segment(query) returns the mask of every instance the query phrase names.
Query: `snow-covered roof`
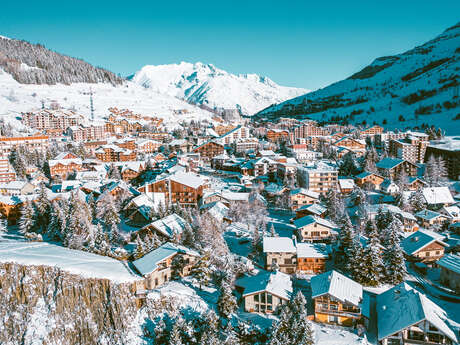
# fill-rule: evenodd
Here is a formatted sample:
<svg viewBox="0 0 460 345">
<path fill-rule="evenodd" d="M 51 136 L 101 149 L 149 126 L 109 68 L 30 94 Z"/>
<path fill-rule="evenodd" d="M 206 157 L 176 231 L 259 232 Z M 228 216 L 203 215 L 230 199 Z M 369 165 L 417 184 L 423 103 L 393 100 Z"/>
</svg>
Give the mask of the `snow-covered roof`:
<svg viewBox="0 0 460 345">
<path fill-rule="evenodd" d="M 181 234 L 184 230 L 187 224 L 186 220 L 174 213 L 170 215 L 155 221 L 146 226 L 153 227 L 167 237 L 172 238 L 174 235 Z"/>
<path fill-rule="evenodd" d="M 292 195 L 303 194 L 315 199 L 318 199 L 320 194 L 314 191 L 303 188 L 297 188 L 290 191 L 291 196 Z"/>
<path fill-rule="evenodd" d="M 402 241 L 401 245 L 404 252 L 409 255 L 413 255 L 414 254 L 428 245 L 434 242 L 438 242 L 442 245 L 447 246 L 447 244 L 443 242 L 444 236 L 440 234 L 427 230 L 420 230 L 413 233 Z"/>
<path fill-rule="evenodd" d="M 292 238 L 286 237 L 263 237 L 263 253 L 295 253 L 296 249 L 295 244 Z"/>
<path fill-rule="evenodd" d="M 460 207 L 453 205 L 454 206 L 449 206 L 443 207 L 442 212 L 449 216 L 449 217 L 453 219 L 457 219 L 460 218 Z"/>
<path fill-rule="evenodd" d="M 326 246 L 326 244 L 320 243 L 311 243 L 299 242 L 301 243 L 297 243 L 297 257 L 300 258 L 327 258 L 328 256 Z"/>
<path fill-rule="evenodd" d="M 291 280 L 289 275 L 279 271 L 271 272 L 263 271 L 255 276 L 249 276 L 241 278 L 236 281 L 236 285 L 244 288 L 243 297 L 249 295 L 259 292 L 265 291 L 277 296 L 286 300 L 290 299 L 293 291 L 292 284 Z"/>
<path fill-rule="evenodd" d="M 453 204 L 454 202 L 452 195 L 449 190 L 448 187 L 428 187 L 422 189 L 422 193 L 425 199 L 428 204 Z"/>
<path fill-rule="evenodd" d="M 402 330 L 415 325 L 425 320 L 434 326 L 455 343 L 457 342 L 457 338 L 455 334 L 446 323 L 447 316 L 444 310 L 429 299 L 423 294 L 409 286 L 407 283 L 402 283 L 392 288 L 377 296 L 376 306 L 378 319 L 377 321 L 378 337 L 379 341 Z"/>
<path fill-rule="evenodd" d="M 353 189 L 355 186 L 354 180 L 352 179 L 338 179 L 338 182 L 341 189 Z"/>
<path fill-rule="evenodd" d="M 437 261 L 437 264 L 441 267 L 445 268 L 458 274 L 460 274 L 460 256 L 452 254 L 448 254 L 444 255 L 441 259 Z"/>
<path fill-rule="evenodd" d="M 306 210 L 310 212 L 315 215 L 319 216 L 323 214 L 327 211 L 327 208 L 324 206 L 320 204 L 317 203 L 315 204 L 304 205 L 297 209 L 297 211 L 301 211 Z"/>
<path fill-rule="evenodd" d="M 200 210 L 205 210 L 214 218 L 219 221 L 222 221 L 225 216 L 226 218 L 229 210 L 229 208 L 219 201 L 216 201 L 211 203 L 205 204 L 200 207 Z"/>
<path fill-rule="evenodd" d="M 378 168 L 387 169 L 391 169 L 395 167 L 404 162 L 404 160 L 402 159 L 397 158 L 385 157 L 380 161 L 376 163 L 376 167 Z"/>
<path fill-rule="evenodd" d="M 358 306 L 362 299 L 363 290 L 362 285 L 345 276 L 334 270 L 312 277 L 311 279 L 312 299 L 327 294 L 343 302 L 347 302 L 352 304 Z"/>
<path fill-rule="evenodd" d="M 143 257 L 132 262 L 138 271 L 144 276 L 154 271 L 158 268 L 158 264 L 164 260 L 173 256 L 178 253 L 185 253 L 197 256 L 200 254 L 183 246 L 177 245 L 168 242 L 145 255 Z"/>
<path fill-rule="evenodd" d="M 203 185 L 205 183 L 205 179 L 201 176 L 197 174 L 189 172 L 184 172 L 180 171 L 170 176 L 170 180 L 190 187 L 196 189 Z"/>
<path fill-rule="evenodd" d="M 307 215 L 307 216 L 294 220 L 294 226 L 297 228 L 301 228 L 305 226 L 310 224 L 317 223 L 322 225 L 331 229 L 337 229 L 338 227 L 337 225 L 330 221 L 329 220 L 314 216 L 310 215 Z"/>
<path fill-rule="evenodd" d="M 12 181 L 5 183 L 0 184 L 0 189 L 11 190 L 18 190 L 18 191 L 22 189 L 26 186 L 30 184 L 30 183 L 26 181 L 22 181 L 17 180 L 13 181 Z"/>
<path fill-rule="evenodd" d="M 432 220 L 437 218 L 441 216 L 445 217 L 445 216 L 437 212 L 431 210 L 425 209 L 416 213 L 415 216 L 422 219 L 427 220 Z"/>
</svg>

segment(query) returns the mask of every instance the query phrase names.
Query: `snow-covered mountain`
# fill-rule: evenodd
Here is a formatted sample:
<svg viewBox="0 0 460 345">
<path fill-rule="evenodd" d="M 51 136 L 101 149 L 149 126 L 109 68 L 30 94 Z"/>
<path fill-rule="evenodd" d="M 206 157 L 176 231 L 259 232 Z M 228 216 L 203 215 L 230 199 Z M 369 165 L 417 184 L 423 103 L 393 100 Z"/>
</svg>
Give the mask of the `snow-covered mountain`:
<svg viewBox="0 0 460 345">
<path fill-rule="evenodd" d="M 306 93 L 305 89 L 280 86 L 268 78 L 259 76 L 255 74 L 245 74 L 235 75 L 217 68 L 211 64 L 181 62 L 180 64 L 172 64 L 156 66 L 150 65 L 145 66 L 132 77 L 132 81 L 149 89 L 183 99 L 192 104 L 202 104 L 213 108 L 240 109 L 243 114 L 251 115 L 268 106 Z"/>
<path fill-rule="evenodd" d="M 163 118 L 165 125 L 171 128 L 175 128 L 179 122 L 185 121 L 211 119 L 212 113 L 170 95 L 146 89 L 134 83 L 118 77 L 110 71 L 95 67 L 81 60 L 70 57 L 48 50 L 42 46 L 0 36 L 0 118 L 12 124 L 17 131 L 23 127 L 19 119 L 20 113 L 41 107 L 43 102 L 47 107 L 53 102 L 57 102 L 62 108 L 73 109 L 89 118 L 90 110 L 89 90 L 93 92 L 94 106 L 96 119 L 107 116 L 109 107 L 127 108 L 142 115 Z"/>
<path fill-rule="evenodd" d="M 424 124 L 440 126 L 450 134 L 460 134 L 460 100 L 459 96 L 460 54 L 460 23 L 446 30 L 440 35 L 424 44 L 399 55 L 381 57 L 376 59 L 368 66 L 348 78 L 316 91 L 267 108 L 259 113 L 258 117 L 275 118 L 281 116 L 307 117 L 319 120 L 339 120 L 345 117 L 349 122 L 370 124 L 375 122 L 389 128 L 403 128 L 407 126 L 418 126 Z"/>
</svg>

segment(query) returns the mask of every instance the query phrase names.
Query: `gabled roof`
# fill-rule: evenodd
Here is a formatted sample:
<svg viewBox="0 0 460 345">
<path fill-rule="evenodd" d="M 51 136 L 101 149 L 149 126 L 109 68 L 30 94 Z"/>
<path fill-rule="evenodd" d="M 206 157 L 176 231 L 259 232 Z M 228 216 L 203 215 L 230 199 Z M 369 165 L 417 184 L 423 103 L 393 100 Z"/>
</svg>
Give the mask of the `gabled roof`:
<svg viewBox="0 0 460 345">
<path fill-rule="evenodd" d="M 444 255 L 441 259 L 436 262 L 439 266 L 454 272 L 458 274 L 460 274 L 460 257 L 459 255 L 449 254 L 451 253 Z"/>
<path fill-rule="evenodd" d="M 416 253 L 420 250 L 432 243 L 437 242 L 443 246 L 447 246 L 447 244 L 443 242 L 444 236 L 440 234 L 427 230 L 420 230 L 414 233 L 413 233 L 402 241 L 402 248 L 404 252 L 408 255 L 412 255 Z"/>
<path fill-rule="evenodd" d="M 203 177 L 199 175 L 193 173 L 187 172 L 178 172 L 173 175 L 170 176 L 170 180 L 190 187 L 196 189 L 203 185 L 205 181 Z"/>
<path fill-rule="evenodd" d="M 311 279 L 312 297 L 313 298 L 319 297 L 327 294 L 343 302 L 347 302 L 357 306 L 361 303 L 363 289 L 362 285 L 345 276 L 334 270 L 310 278 Z"/>
<path fill-rule="evenodd" d="M 294 226 L 298 229 L 310 224 L 317 223 L 322 225 L 331 229 L 338 229 L 338 226 L 332 222 L 326 219 L 320 218 L 315 216 L 307 215 L 307 216 L 294 220 Z"/>
<path fill-rule="evenodd" d="M 165 217 L 155 221 L 149 224 L 144 227 L 152 227 L 164 235 L 170 238 L 174 237 L 174 235 L 181 234 L 184 230 L 187 224 L 187 223 L 183 218 L 178 215 L 174 213 Z"/>
<path fill-rule="evenodd" d="M 341 189 L 353 189 L 355 186 L 354 180 L 352 179 L 338 179 L 338 182 Z"/>
<path fill-rule="evenodd" d="M 315 199 L 318 199 L 320 194 L 311 190 L 310 190 L 303 188 L 295 188 L 297 189 L 293 189 L 290 191 L 290 195 L 292 195 L 303 194 Z"/>
<path fill-rule="evenodd" d="M 299 242 L 296 247 L 297 255 L 298 258 L 327 258 L 328 256 L 326 245 L 327 244 L 319 243 L 311 243 Z"/>
<path fill-rule="evenodd" d="M 200 254 L 196 252 L 185 247 L 167 242 L 161 246 L 145 255 L 143 257 L 132 262 L 136 269 L 144 276 L 155 271 L 158 267 L 158 264 L 162 261 L 175 255 L 178 253 L 185 253 L 196 256 Z"/>
<path fill-rule="evenodd" d="M 415 216 L 422 219 L 427 220 L 432 220 L 437 218 L 441 216 L 443 217 L 447 217 L 446 216 L 434 211 L 426 209 L 425 209 L 416 213 Z"/>
<path fill-rule="evenodd" d="M 294 242 L 292 238 L 286 237 L 263 237 L 263 252 L 266 253 L 296 253 L 296 247 Z"/>
<path fill-rule="evenodd" d="M 243 293 L 243 297 L 249 295 L 259 292 L 267 291 L 272 294 L 282 298 L 286 300 L 290 299 L 293 291 L 292 284 L 291 280 L 289 275 L 278 271 L 271 272 L 263 271 L 255 276 L 248 276 L 241 278 L 236 281 L 236 286 L 242 287 L 244 289 Z"/>
<path fill-rule="evenodd" d="M 452 204 L 455 202 L 448 188 L 449 187 L 426 187 L 428 188 L 423 188 L 422 191 L 423 196 L 428 204 Z"/>
<path fill-rule="evenodd" d="M 447 316 L 444 310 L 429 299 L 423 294 L 409 286 L 407 283 L 402 283 L 388 290 L 377 296 L 376 301 L 378 340 L 381 340 L 402 330 L 415 325 L 422 321 L 426 320 L 454 342 L 458 342 L 455 334 L 446 323 Z"/>
<path fill-rule="evenodd" d="M 405 160 L 397 158 L 385 157 L 387 158 L 384 158 L 376 164 L 377 169 L 378 168 L 387 169 L 391 169 L 399 165 L 405 161 Z"/>
<path fill-rule="evenodd" d="M 327 208 L 324 206 L 320 204 L 316 203 L 317 204 L 304 205 L 297 209 L 296 212 L 305 210 L 315 215 L 319 216 L 323 214 L 327 211 Z"/>
</svg>

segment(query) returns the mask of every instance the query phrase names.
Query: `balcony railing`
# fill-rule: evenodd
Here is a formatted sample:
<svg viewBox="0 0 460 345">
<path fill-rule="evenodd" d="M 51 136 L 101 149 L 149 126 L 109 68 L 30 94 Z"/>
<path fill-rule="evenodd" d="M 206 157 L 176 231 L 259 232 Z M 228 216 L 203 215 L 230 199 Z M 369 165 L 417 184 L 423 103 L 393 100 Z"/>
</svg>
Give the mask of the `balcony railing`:
<svg viewBox="0 0 460 345">
<path fill-rule="evenodd" d="M 322 308 L 317 308 L 319 307 L 315 308 L 315 312 L 329 314 L 327 315 L 339 316 L 352 317 L 356 318 L 361 316 L 361 313 L 359 312 L 352 312 L 341 310 L 333 310 Z"/>
</svg>

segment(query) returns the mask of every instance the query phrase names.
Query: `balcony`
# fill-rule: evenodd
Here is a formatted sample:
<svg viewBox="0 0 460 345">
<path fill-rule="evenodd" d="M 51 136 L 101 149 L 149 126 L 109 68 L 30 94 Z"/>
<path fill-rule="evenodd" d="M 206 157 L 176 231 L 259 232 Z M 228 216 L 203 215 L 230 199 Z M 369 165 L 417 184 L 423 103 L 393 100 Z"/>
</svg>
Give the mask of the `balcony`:
<svg viewBox="0 0 460 345">
<path fill-rule="evenodd" d="M 361 313 L 359 312 L 352 312 L 340 310 L 333 310 L 324 308 L 320 308 L 319 307 L 315 308 L 315 313 L 322 313 L 334 316 L 347 317 L 355 318 L 359 318 L 361 317 Z"/>
</svg>

